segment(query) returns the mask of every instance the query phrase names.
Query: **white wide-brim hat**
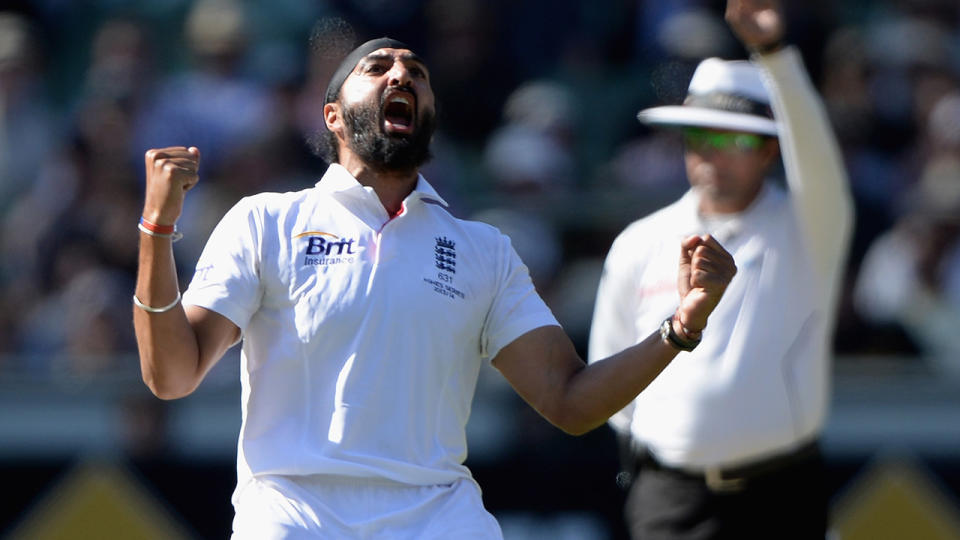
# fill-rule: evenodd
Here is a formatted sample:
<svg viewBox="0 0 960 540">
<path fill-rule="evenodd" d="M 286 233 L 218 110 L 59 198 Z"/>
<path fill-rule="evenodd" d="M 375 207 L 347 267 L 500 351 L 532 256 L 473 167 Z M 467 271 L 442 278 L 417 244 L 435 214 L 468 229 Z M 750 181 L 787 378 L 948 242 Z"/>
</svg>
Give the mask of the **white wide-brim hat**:
<svg viewBox="0 0 960 540">
<path fill-rule="evenodd" d="M 695 70 L 688 88 L 688 93 L 683 105 L 672 105 L 655 107 L 642 110 L 637 115 L 638 120 L 645 124 L 671 127 L 702 127 L 777 136 L 779 131 L 770 106 L 769 95 L 762 81 L 760 70 L 750 62 L 741 60 L 728 61 L 717 58 L 709 58 L 702 61 Z"/>
</svg>

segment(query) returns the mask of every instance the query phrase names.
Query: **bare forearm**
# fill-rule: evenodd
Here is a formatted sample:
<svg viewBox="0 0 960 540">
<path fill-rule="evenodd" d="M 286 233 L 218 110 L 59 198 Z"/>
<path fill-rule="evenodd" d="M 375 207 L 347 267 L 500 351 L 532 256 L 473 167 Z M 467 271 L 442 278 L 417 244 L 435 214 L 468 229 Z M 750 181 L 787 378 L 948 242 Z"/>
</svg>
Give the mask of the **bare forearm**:
<svg viewBox="0 0 960 540">
<path fill-rule="evenodd" d="M 156 396 L 166 399 L 181 397 L 194 391 L 201 377 L 199 350 L 196 335 L 187 318 L 182 304 L 178 303 L 168 311 L 161 313 L 152 313 L 137 307 L 132 308 L 143 380 Z M 141 233 L 138 276 L 135 294 L 144 305 L 156 307 L 168 305 L 177 298 L 179 290 L 173 253 L 170 239 L 158 238 Z"/>
<path fill-rule="evenodd" d="M 566 432 L 573 434 L 583 434 L 603 424 L 612 416 L 626 406 L 660 374 L 677 354 L 678 350 L 664 343 L 658 333 L 654 333 L 639 343 L 603 360 L 592 363 L 577 372 L 570 377 L 555 424 Z"/>
<path fill-rule="evenodd" d="M 569 338 L 559 326 L 546 326 L 529 331 L 503 348 L 492 361 L 519 394 L 544 417 L 559 428 L 571 434 L 581 434 L 596 428 L 626 406 L 657 377 L 681 350 L 691 350 L 698 342 L 707 320 L 737 270 L 733 258 L 711 235 L 687 237 L 681 241 L 678 271 L 678 288 L 680 303 L 663 340 L 657 331 L 638 344 L 588 366 L 581 360 Z"/>
</svg>

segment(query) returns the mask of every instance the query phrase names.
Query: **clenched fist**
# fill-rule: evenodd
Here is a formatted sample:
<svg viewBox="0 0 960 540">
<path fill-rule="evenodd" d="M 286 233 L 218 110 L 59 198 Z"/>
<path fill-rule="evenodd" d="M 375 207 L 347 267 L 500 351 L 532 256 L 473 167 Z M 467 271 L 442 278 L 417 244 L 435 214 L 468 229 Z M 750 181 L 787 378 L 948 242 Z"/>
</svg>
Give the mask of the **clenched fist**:
<svg viewBox="0 0 960 540">
<path fill-rule="evenodd" d="M 768 47 L 781 41 L 785 33 L 785 25 L 780 0 L 728 0 L 725 12 L 725 18 L 733 32 L 748 49 L 755 49 Z"/>
<path fill-rule="evenodd" d="M 181 213 L 186 192 L 198 182 L 198 172 L 200 153 L 196 147 L 184 147 L 180 146 L 148 150 L 145 155 L 146 179 L 146 192 L 143 217 L 154 224 L 165 226 L 174 225 Z"/>
<path fill-rule="evenodd" d="M 683 327 L 696 335 L 706 326 L 708 316 L 719 302 L 727 286 L 737 271 L 733 257 L 717 240 L 710 235 L 686 237 L 681 243 L 681 251 L 678 276 L 678 291 L 680 295 L 680 305 L 677 311 L 677 315 Z"/>
</svg>

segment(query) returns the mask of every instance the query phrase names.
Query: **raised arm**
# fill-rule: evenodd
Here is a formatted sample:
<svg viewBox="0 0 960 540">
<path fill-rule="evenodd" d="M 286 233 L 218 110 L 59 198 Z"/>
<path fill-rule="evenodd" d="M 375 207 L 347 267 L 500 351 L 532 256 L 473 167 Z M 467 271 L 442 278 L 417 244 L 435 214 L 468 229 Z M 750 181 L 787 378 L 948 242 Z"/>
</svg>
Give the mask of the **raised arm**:
<svg viewBox="0 0 960 540">
<path fill-rule="evenodd" d="M 785 23 L 780 2 L 775 0 L 728 0 L 725 17 L 732 30 L 752 54 L 752 58 L 762 69 L 780 131 L 779 137 L 787 181 L 809 252 L 818 275 L 824 280 L 822 290 L 830 302 L 835 301 L 837 283 L 853 229 L 853 200 L 839 146 L 822 102 L 807 74 L 797 48 L 783 46 Z"/>
<path fill-rule="evenodd" d="M 195 148 L 171 147 L 146 152 L 146 196 L 141 226 L 139 262 L 134 300 L 133 317 L 143 380 L 155 395 L 164 399 L 174 399 L 190 394 L 199 384 L 212 366 L 239 337 L 239 329 L 225 317 L 203 308 L 192 306 L 185 309 L 180 302 L 180 293 L 172 247 L 173 227 L 181 213 L 185 195 L 198 181 L 199 150 Z"/>
<path fill-rule="evenodd" d="M 568 336 L 558 326 L 547 326 L 526 333 L 502 349 L 492 362 L 523 398 L 551 423 L 571 434 L 585 433 L 601 425 L 631 401 L 671 362 L 679 350 L 662 339 L 655 328 L 644 340 L 604 360 L 587 365 L 578 356 Z M 689 236 L 681 244 L 678 284 L 681 302 L 671 322 L 677 334 L 688 339 L 698 339 L 709 317 L 736 271 L 732 256 L 711 236 Z"/>
</svg>

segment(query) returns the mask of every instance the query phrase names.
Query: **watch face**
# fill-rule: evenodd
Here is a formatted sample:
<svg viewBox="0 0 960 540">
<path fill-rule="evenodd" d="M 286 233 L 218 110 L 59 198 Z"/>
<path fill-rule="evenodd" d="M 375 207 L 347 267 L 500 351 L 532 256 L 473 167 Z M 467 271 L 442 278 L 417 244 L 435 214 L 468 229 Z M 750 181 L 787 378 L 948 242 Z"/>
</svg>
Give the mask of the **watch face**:
<svg viewBox="0 0 960 540">
<path fill-rule="evenodd" d="M 671 325 L 672 321 L 672 317 L 669 317 L 662 322 L 660 328 L 660 336 L 663 341 L 672 347 L 676 349 L 680 349 L 674 339 L 672 339 L 671 334 L 672 327 Z"/>
</svg>

